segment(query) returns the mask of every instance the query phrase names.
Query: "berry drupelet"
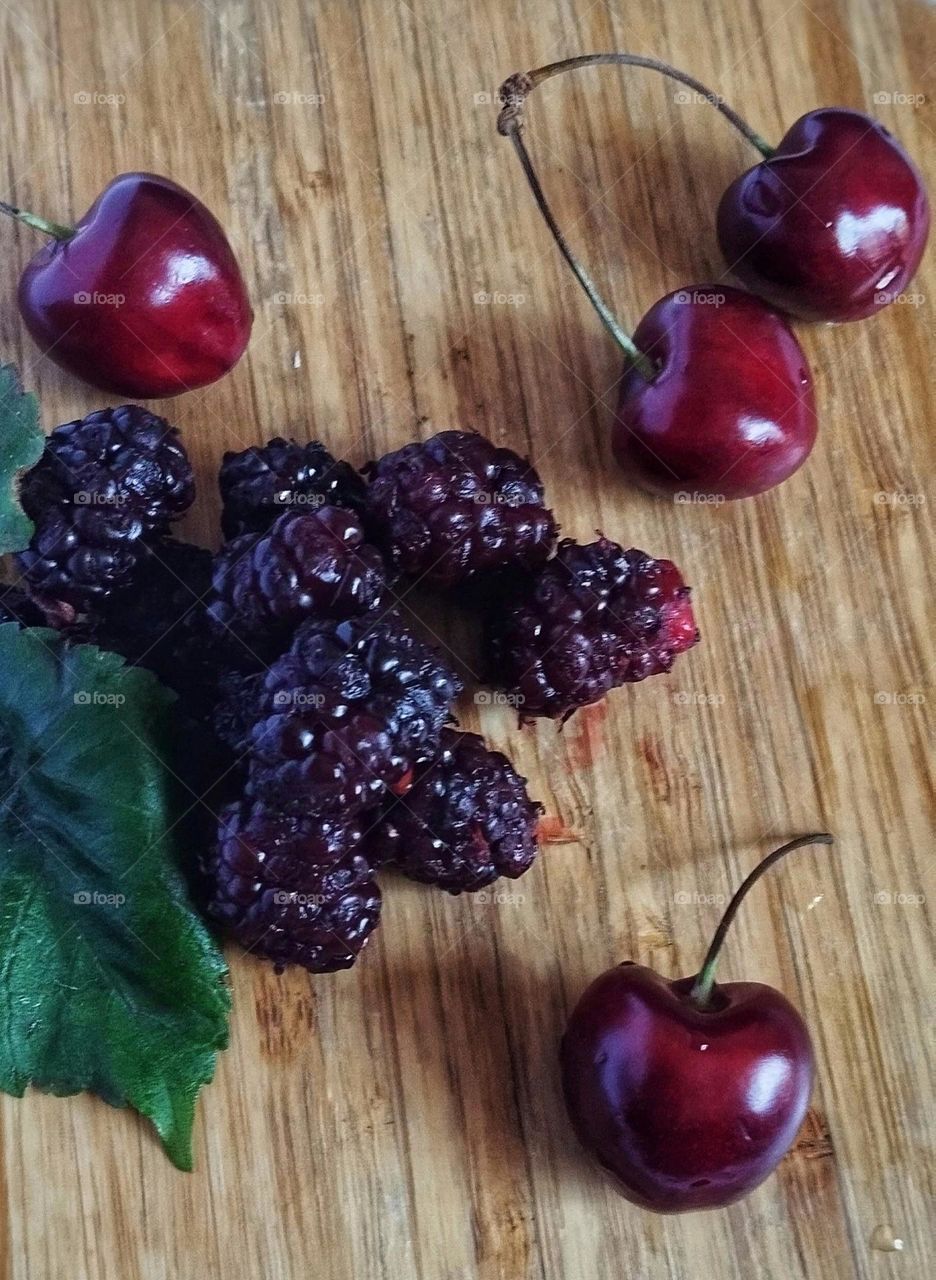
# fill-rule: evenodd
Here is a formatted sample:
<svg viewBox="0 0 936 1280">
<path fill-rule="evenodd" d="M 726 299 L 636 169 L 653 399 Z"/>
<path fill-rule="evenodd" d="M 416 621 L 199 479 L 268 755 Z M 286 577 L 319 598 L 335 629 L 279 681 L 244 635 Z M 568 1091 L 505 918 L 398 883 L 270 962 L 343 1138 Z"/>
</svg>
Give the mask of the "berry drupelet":
<svg viewBox="0 0 936 1280">
<path fill-rule="evenodd" d="M 564 539 L 555 557 L 535 575 L 507 583 L 488 604 L 485 620 L 485 661 L 491 681 L 513 693 L 523 716 L 568 717 L 577 709 L 598 700 L 615 687 L 670 670 L 676 656 L 699 641 L 690 601 L 690 592 L 676 567 L 670 561 L 656 560 L 639 550 L 625 550 L 605 537 L 587 546 Z"/>
<path fill-rule="evenodd" d="M 540 806 L 529 798 L 525 781 L 502 754 L 488 748 L 481 737 L 448 729 L 443 731 L 440 755 L 417 775 L 410 790 L 389 809 L 368 842 L 368 852 L 376 863 L 397 865 L 409 878 L 441 887 L 454 894 L 482 889 L 500 876 L 517 878 L 532 866 L 537 850 L 537 825 Z"/>
<path fill-rule="evenodd" d="M 388 789 L 398 793 L 409 784 L 415 767 L 435 757 L 444 726 L 451 716 L 451 705 L 462 685 L 434 650 L 407 629 L 397 615 L 392 613 L 379 620 L 357 619 L 342 623 L 308 622 L 298 629 L 290 649 L 257 681 L 255 720 L 245 744 L 250 756 L 248 794 L 305 812 L 354 813 L 379 803 Z"/>
<path fill-rule="evenodd" d="M 324 505 L 342 507 L 359 513 L 363 507 L 365 484 L 358 472 L 348 463 L 336 460 L 320 441 L 301 444 L 278 437 L 263 445 L 225 454 L 220 468 L 219 485 L 223 503 L 222 526 L 224 536 L 229 539 L 248 533 L 264 533 L 285 510 L 313 510 Z"/>
<path fill-rule="evenodd" d="M 258 804 L 248 809 L 234 803 L 221 813 L 217 843 L 203 864 L 207 914 L 247 950 L 272 960 L 279 972 L 288 964 L 299 964 L 313 972 L 327 972 L 350 967 L 379 921 L 381 897 L 372 866 L 361 850 L 361 828 L 347 816 L 331 820 L 278 814 Z"/>
<path fill-rule="evenodd" d="M 17 555 L 17 564 L 33 593 L 69 603 L 79 611 L 94 606 L 131 581 L 145 541 L 162 532 L 192 504 L 195 490 L 191 466 L 175 431 L 165 421 L 134 405 L 95 412 L 86 418 L 60 426 L 49 436 L 42 459 L 23 479 L 20 490 L 21 504 L 35 526 L 29 548 Z"/>
<path fill-rule="evenodd" d="M 448 430 L 387 455 L 364 468 L 369 481 L 366 500 L 366 523 L 371 536 L 396 570 L 438 588 L 450 588 L 478 574 L 507 567 L 531 569 L 545 562 L 554 547 L 557 529 L 553 515 L 545 505 L 543 487 L 533 465 L 509 449 L 499 448 L 480 434 Z"/>
<path fill-rule="evenodd" d="M 212 599 L 208 611 L 220 630 L 240 640 L 245 650 L 262 659 L 282 653 L 296 627 L 308 617 L 342 619 L 370 613 L 382 603 L 386 590 L 382 558 L 377 550 L 366 543 L 360 521 L 352 512 L 327 505 L 309 513 L 286 512 L 277 518 L 266 534 L 246 534 L 227 544 L 215 558 Z"/>
</svg>

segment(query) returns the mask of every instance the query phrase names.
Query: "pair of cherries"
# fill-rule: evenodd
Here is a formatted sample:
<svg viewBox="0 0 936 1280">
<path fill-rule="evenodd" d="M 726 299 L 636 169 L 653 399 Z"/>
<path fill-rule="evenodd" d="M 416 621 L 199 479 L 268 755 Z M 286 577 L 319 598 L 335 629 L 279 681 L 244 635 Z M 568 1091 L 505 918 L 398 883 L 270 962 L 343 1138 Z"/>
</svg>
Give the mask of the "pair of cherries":
<svg viewBox="0 0 936 1280">
<path fill-rule="evenodd" d="M 692 77 L 657 60 L 624 53 L 584 55 L 510 77 L 502 87 L 499 131 L 512 140 L 541 210 L 563 254 L 626 358 L 612 444 L 622 467 L 644 487 L 667 496 L 684 491 L 698 496 L 732 499 L 752 496 L 778 485 L 802 465 L 815 443 L 817 424 L 812 378 L 804 352 L 783 313 L 809 321 L 843 322 L 870 317 L 904 292 L 919 265 L 929 232 L 929 204 L 921 175 L 900 144 L 881 124 L 859 111 L 825 107 L 805 114 L 772 149 L 734 111 Z M 666 295 L 647 312 L 631 338 L 622 330 L 562 235 L 537 178 L 521 135 L 524 100 L 539 83 L 568 70 L 607 63 L 648 67 L 692 88 L 711 102 L 765 157 L 731 184 L 719 201 L 717 238 L 729 269 L 751 292 L 716 284 L 703 284 Z"/>
</svg>

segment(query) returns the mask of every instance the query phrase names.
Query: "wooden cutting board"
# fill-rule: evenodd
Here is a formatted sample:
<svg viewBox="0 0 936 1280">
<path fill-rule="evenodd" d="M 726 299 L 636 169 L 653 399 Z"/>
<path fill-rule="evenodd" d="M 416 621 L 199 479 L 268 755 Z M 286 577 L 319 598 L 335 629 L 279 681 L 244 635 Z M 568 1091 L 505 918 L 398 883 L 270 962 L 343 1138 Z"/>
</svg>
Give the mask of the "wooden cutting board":
<svg viewBox="0 0 936 1280">
<path fill-rule="evenodd" d="M 821 439 L 806 469 L 768 497 L 716 509 L 650 500 L 623 483 L 608 452 L 618 359 L 541 226 L 509 145 L 495 134 L 493 97 L 507 73 L 580 51 L 620 48 L 659 55 L 693 71 L 774 141 L 801 112 L 826 103 L 872 110 L 934 176 L 936 17 L 915 0 L 679 0 L 528 0 L 195 0 L 40 0 L 2 5 L 3 196 L 59 219 L 81 212 L 117 171 L 155 169 L 194 189 L 222 219 L 239 250 L 257 310 L 250 353 L 223 383 L 165 405 L 196 460 L 203 495 L 187 531 L 199 541 L 215 539 L 219 454 L 283 432 L 319 438 L 357 463 L 438 427 L 473 426 L 535 458 L 568 536 L 608 535 L 676 560 L 693 584 L 704 642 L 667 677 L 622 691 L 559 731 L 547 722 L 519 732 L 509 709 L 464 699 L 462 722 L 510 754 L 548 810 L 547 839 L 537 868 L 499 895 L 457 899 L 388 879 L 383 927 L 353 972 L 316 978 L 272 971 L 232 950 L 233 1042 L 199 1108 L 194 1174 L 175 1172 L 142 1121 L 90 1098 L 2 1100 L 1 1276 L 24 1280 L 300 1280 L 557 1280 L 920 1277 L 932 1274 L 934 1180 L 932 850 L 934 294 L 932 254 L 909 299 L 870 323 L 801 330 L 821 397 Z M 815 1035 L 820 1079 L 800 1140 L 769 1183 L 729 1211 L 666 1219 L 638 1211 L 611 1192 L 576 1151 L 557 1090 L 556 1043 L 567 1012 L 589 979 L 617 959 L 634 958 L 673 976 L 695 971 L 728 891 L 775 842 L 820 826 L 837 834 L 837 851 L 800 852 L 747 902 L 720 972 L 777 984 L 801 1007 Z M 712 220 L 720 191 L 754 157 L 721 117 L 648 73 L 600 69 L 552 83 L 531 101 L 529 141 L 564 226 L 628 324 L 665 291 L 721 273 Z M 15 284 L 37 238 L 5 223 L 0 271 L 0 355 L 21 364 L 51 426 L 106 402 L 37 356 L 14 309 Z M 424 615 L 469 674 L 475 664 L 473 619 L 435 608 Z"/>
</svg>

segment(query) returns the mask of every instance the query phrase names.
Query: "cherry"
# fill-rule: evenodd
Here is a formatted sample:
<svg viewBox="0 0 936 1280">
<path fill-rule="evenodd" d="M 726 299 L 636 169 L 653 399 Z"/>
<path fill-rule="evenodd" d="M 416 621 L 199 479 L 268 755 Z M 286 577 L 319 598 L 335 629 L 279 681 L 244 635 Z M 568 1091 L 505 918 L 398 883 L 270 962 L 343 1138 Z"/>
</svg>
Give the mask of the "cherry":
<svg viewBox="0 0 936 1280">
<path fill-rule="evenodd" d="M 645 487 L 657 492 L 739 498 L 761 493 L 789 477 L 807 459 L 816 438 L 817 422 L 810 375 L 802 349 L 786 322 L 751 295 L 725 286 L 707 285 L 671 293 L 656 303 L 639 323 L 633 344 L 655 362 L 655 371 L 649 379 L 632 363 L 624 371 L 613 435 L 613 450 L 620 465 Z"/>
<path fill-rule="evenodd" d="M 904 292 L 916 271 L 926 245 L 930 220 L 928 199 L 921 175 L 902 147 L 882 125 L 861 112 L 828 107 L 807 113 L 792 126 L 774 151 L 767 150 L 765 159 L 734 181 L 721 198 L 717 221 L 719 243 L 732 272 L 747 286 L 786 311 L 809 320 L 848 321 L 869 317 Z"/>
<path fill-rule="evenodd" d="M 524 99 L 539 82 L 562 71 L 600 61 L 629 61 L 658 68 L 656 61 L 624 55 L 590 55 L 511 77 L 501 89 L 500 132 L 511 139 L 540 209 L 558 245 L 603 322 L 626 357 L 613 436 L 614 455 L 631 477 L 654 492 L 709 498 L 738 498 L 756 495 L 786 480 L 805 460 L 814 445 L 817 427 L 812 381 L 806 358 L 787 321 L 754 296 L 726 286 L 698 285 L 669 294 L 650 308 L 631 339 L 618 323 L 562 234 L 539 182 L 521 134 Z M 675 78 L 701 89 L 694 79 L 674 71 Z M 718 102 L 718 109 L 738 122 L 731 110 Z"/>
<path fill-rule="evenodd" d="M 648 68 L 689 87 L 712 105 L 761 153 L 762 161 L 734 181 L 721 198 L 717 220 L 719 242 L 730 271 L 755 292 L 790 313 L 809 320 L 844 321 L 870 317 L 904 292 L 919 264 L 929 235 L 929 200 L 920 173 L 902 147 L 880 123 L 863 113 L 843 108 L 820 108 L 800 117 L 774 149 L 719 97 L 690 75 L 659 60 L 626 53 L 581 55 L 510 77 L 501 90 L 503 109 L 498 127 L 518 142 L 523 99 L 542 81 L 571 69 L 610 64 Z"/>
<path fill-rule="evenodd" d="M 564 1095 L 570 1119 L 581 1143 L 612 1176 L 619 1191 L 635 1203 L 661 1213 L 722 1207 L 747 1194 L 771 1173 L 793 1142 L 807 1109 L 815 1071 L 810 1035 L 800 1015 L 779 991 L 764 984 L 744 982 L 715 985 L 714 970 L 724 938 L 745 894 L 770 866 L 794 849 L 813 843 L 832 844 L 832 836 L 820 832 L 790 841 L 758 864 L 731 898 L 698 976 L 670 981 L 646 967 L 627 962 L 605 972 L 587 988 L 570 1016 L 560 1051 Z"/>
<path fill-rule="evenodd" d="M 53 237 L 26 266 L 19 284 L 19 307 L 32 337 L 52 361 L 92 385 L 123 396 L 154 398 L 170 396 L 214 382 L 233 367 L 247 346 L 253 317 L 241 272 L 225 233 L 213 215 L 189 192 L 168 179 L 147 173 L 127 173 L 114 178 L 75 227 L 66 227 L 0 202 L 0 210 Z"/>
</svg>

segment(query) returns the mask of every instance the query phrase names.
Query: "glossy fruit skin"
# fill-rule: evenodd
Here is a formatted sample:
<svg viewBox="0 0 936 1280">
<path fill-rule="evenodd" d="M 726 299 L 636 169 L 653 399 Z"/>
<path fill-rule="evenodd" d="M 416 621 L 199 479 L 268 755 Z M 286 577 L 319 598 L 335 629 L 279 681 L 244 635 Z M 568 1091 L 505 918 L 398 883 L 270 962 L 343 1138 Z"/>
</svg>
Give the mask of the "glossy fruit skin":
<svg viewBox="0 0 936 1280">
<path fill-rule="evenodd" d="M 847 321 L 862 319 L 876 313 L 906 289 L 916 271 L 925 248 L 930 224 L 929 202 L 921 174 L 896 139 L 878 122 L 861 112 L 838 108 L 825 108 L 807 113 L 790 128 L 772 155 L 736 179 L 722 196 L 717 216 L 718 240 L 729 268 L 742 283 L 781 309 L 808 320 Z"/>
<path fill-rule="evenodd" d="M 165 398 L 212 383 L 231 369 L 246 348 L 252 326 L 252 313 L 241 272 L 225 233 L 213 215 L 189 192 L 168 179 L 147 173 L 127 173 L 114 178 L 78 223 L 71 239 L 48 241 L 25 268 L 19 284 L 19 307 L 33 339 L 52 361 L 92 385 L 117 394 L 140 398 Z"/>
<path fill-rule="evenodd" d="M 665 295 L 645 314 L 634 335 L 635 345 L 658 365 L 656 375 L 649 380 L 631 366 L 624 369 L 612 442 L 616 460 L 640 486 L 665 496 L 684 495 L 687 502 L 704 497 L 722 499 L 746 498 L 768 490 L 792 475 L 808 457 L 816 438 L 817 422 L 811 375 L 805 355 L 786 320 L 750 294 L 726 286 L 702 285 Z"/>
<path fill-rule="evenodd" d="M 580 1141 L 614 1178 L 618 1190 L 634 1203 L 662 1213 L 722 1207 L 747 1194 L 769 1175 L 792 1144 L 806 1112 L 815 1073 L 810 1036 L 799 1014 L 779 991 L 759 983 L 730 983 L 714 987 L 712 1010 L 700 1011 L 687 1000 L 694 978 L 667 981 L 650 969 L 627 962 L 603 973 L 585 992 L 571 1015 L 561 1048 L 563 1088 L 568 1112 Z"/>
</svg>

